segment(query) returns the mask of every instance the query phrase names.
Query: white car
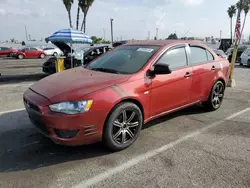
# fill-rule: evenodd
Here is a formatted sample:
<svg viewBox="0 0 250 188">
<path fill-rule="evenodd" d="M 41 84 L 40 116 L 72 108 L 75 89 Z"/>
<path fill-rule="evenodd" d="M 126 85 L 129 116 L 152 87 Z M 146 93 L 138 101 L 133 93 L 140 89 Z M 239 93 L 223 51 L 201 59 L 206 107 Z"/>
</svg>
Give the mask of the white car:
<svg viewBox="0 0 250 188">
<path fill-rule="evenodd" d="M 250 66 L 250 48 L 248 48 L 242 53 L 240 59 L 241 57 L 240 65 L 243 65 Z"/>
<path fill-rule="evenodd" d="M 49 47 L 47 48 L 42 49 L 44 50 L 44 53 L 45 51 L 47 55 L 54 56 L 63 55 L 63 52 L 58 48 Z"/>
</svg>

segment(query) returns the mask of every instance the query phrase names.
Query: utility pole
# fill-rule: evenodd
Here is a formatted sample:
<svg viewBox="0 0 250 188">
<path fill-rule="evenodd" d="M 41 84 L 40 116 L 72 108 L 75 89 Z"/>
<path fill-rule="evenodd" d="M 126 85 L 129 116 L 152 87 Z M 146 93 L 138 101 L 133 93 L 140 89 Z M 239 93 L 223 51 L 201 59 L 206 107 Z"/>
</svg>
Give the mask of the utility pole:
<svg viewBox="0 0 250 188">
<path fill-rule="evenodd" d="M 105 40 L 105 29 L 103 27 L 103 31 L 104 37 L 103 39 Z"/>
<path fill-rule="evenodd" d="M 222 30 L 220 30 L 220 42 L 222 38 Z"/>
<path fill-rule="evenodd" d="M 150 40 L 150 31 L 148 31 L 148 40 Z"/>
<path fill-rule="evenodd" d="M 158 32 L 159 28 L 156 28 L 156 40 L 158 40 Z"/>
<path fill-rule="evenodd" d="M 110 18 L 111 30 L 111 44 L 113 48 L 113 20 L 115 19 Z"/>
<path fill-rule="evenodd" d="M 26 41 L 28 41 L 28 37 L 26 25 L 25 24 L 25 29 Z"/>
</svg>

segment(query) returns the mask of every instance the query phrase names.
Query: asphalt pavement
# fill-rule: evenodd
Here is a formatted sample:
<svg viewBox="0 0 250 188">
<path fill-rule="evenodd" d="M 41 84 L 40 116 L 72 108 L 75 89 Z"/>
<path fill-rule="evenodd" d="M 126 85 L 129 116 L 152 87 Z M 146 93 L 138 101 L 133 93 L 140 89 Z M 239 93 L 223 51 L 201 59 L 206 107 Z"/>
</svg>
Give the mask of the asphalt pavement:
<svg viewBox="0 0 250 188">
<path fill-rule="evenodd" d="M 23 107 L 22 94 L 33 82 L 28 82 L 0 84 L 1 111 L 0 116 L 0 188 L 36 188 L 103 187 L 129 187 L 133 188 L 144 187 L 184 187 L 211 187 L 216 188 L 243 187 L 250 187 L 250 81 L 250 68 L 236 67 L 235 72 L 237 88 L 227 88 L 222 107 L 216 112 L 207 112 L 200 106 L 195 106 L 166 116 L 153 121 L 145 125 L 136 143 L 122 152 L 110 153 L 99 143 L 92 145 L 77 147 L 68 147 L 56 145 L 48 139 L 44 137 L 33 128 Z"/>
<path fill-rule="evenodd" d="M 42 73 L 42 67 L 43 63 L 50 57 L 47 57 L 43 59 L 37 59 L 39 58 L 33 59 L 20 59 L 5 57 L 1 57 L 0 60 L 0 72 L 2 76 L 7 76 L 22 75 L 35 74 Z"/>
</svg>

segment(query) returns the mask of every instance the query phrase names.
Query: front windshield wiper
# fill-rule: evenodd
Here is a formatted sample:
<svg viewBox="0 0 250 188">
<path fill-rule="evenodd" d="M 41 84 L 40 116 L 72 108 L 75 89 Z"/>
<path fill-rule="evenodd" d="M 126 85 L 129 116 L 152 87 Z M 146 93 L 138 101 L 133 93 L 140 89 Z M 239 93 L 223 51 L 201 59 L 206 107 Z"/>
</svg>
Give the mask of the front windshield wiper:
<svg viewBox="0 0 250 188">
<path fill-rule="evenodd" d="M 120 72 L 116 70 L 107 68 L 90 68 L 90 70 L 98 71 L 110 73 L 120 74 Z"/>
</svg>

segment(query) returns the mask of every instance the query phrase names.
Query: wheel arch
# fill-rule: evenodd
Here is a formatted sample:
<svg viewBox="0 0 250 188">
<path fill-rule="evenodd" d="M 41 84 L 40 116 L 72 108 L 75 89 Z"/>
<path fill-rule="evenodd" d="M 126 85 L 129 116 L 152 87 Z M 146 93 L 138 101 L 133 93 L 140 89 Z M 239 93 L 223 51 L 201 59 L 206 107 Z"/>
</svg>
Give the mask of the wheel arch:
<svg viewBox="0 0 250 188">
<path fill-rule="evenodd" d="M 18 52 L 17 57 L 20 55 L 23 55 L 24 59 L 26 56 L 26 54 L 24 53 L 19 53 Z"/>
<path fill-rule="evenodd" d="M 218 81 L 221 81 L 224 85 L 225 89 L 226 87 L 226 83 L 225 79 L 220 77 L 220 78 L 217 79 L 214 84 Z"/>
<path fill-rule="evenodd" d="M 117 106 L 118 105 L 122 103 L 124 103 L 128 102 L 133 103 L 138 106 L 142 113 L 143 119 L 143 123 L 144 121 L 144 109 L 140 101 L 134 98 L 125 98 L 123 99 L 122 99 L 116 102 L 115 104 L 111 109 L 106 117 L 105 121 L 104 122 L 103 130 L 101 131 L 104 131 L 105 125 L 107 122 L 109 118 L 113 111 Z"/>
</svg>

